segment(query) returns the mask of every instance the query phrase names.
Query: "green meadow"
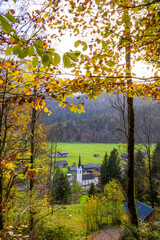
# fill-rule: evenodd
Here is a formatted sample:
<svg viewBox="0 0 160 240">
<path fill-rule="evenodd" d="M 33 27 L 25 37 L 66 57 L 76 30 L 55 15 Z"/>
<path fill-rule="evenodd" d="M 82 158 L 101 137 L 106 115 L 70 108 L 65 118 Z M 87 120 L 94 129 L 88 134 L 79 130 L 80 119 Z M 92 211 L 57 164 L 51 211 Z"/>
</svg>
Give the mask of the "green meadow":
<svg viewBox="0 0 160 240">
<path fill-rule="evenodd" d="M 102 163 L 106 151 L 109 155 L 113 148 L 114 148 L 118 149 L 119 153 L 125 153 L 126 151 L 126 145 L 124 144 L 120 144 L 96 143 L 58 143 L 58 151 L 67 151 L 69 155 L 69 157 L 65 158 L 57 158 L 57 160 L 67 160 L 69 166 L 71 166 L 74 162 L 77 165 L 79 158 L 79 154 L 81 157 L 81 162 L 82 164 L 91 163 Z M 50 152 L 51 147 L 51 143 L 49 143 L 48 146 L 48 152 Z M 94 154 L 99 154 L 99 157 L 94 157 Z M 54 145 L 53 148 L 54 150 Z"/>
</svg>

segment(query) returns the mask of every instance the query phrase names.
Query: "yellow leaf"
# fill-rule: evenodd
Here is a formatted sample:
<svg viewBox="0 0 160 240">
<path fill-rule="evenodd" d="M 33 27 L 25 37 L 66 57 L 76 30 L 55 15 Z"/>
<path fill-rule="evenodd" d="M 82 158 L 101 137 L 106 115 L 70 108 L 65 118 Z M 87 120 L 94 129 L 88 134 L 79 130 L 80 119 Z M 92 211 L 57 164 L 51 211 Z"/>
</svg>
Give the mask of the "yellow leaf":
<svg viewBox="0 0 160 240">
<path fill-rule="evenodd" d="M 31 64 L 31 62 L 30 61 L 26 61 L 26 64 Z"/>
<path fill-rule="evenodd" d="M 5 67 L 9 67 L 11 64 L 8 62 L 6 62 L 4 63 Z"/>
<path fill-rule="evenodd" d="M 64 104 L 61 102 L 58 104 L 59 106 L 60 107 Z"/>
<path fill-rule="evenodd" d="M 75 76 L 79 76 L 79 71 L 75 71 Z"/>
<path fill-rule="evenodd" d="M 14 170 L 13 163 L 11 161 L 10 163 L 8 163 L 4 166 L 8 169 L 10 169 Z"/>
<path fill-rule="evenodd" d="M 27 91 L 26 95 L 31 95 L 31 90 L 29 89 L 27 89 Z"/>
<path fill-rule="evenodd" d="M 47 112 L 49 111 L 47 107 L 45 107 L 44 110 L 44 112 L 48 113 Z"/>
<path fill-rule="evenodd" d="M 90 77 L 90 71 L 87 71 L 85 76 L 88 77 Z"/>
<path fill-rule="evenodd" d="M 23 77 L 27 79 L 30 79 L 32 77 L 28 74 L 24 74 Z"/>
</svg>

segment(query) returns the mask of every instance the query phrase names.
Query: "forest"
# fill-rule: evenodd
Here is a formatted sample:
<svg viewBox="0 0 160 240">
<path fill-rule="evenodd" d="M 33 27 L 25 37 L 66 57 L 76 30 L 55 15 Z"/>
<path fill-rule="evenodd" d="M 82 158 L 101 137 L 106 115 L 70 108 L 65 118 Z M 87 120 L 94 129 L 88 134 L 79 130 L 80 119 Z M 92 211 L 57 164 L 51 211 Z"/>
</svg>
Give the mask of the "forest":
<svg viewBox="0 0 160 240">
<path fill-rule="evenodd" d="M 133 1 L 123 0 L 44 0 L 40 1 L 36 0 L 0 0 L 0 126 L 0 239 L 59 239 L 64 240 L 85 238 L 93 231 L 101 228 L 115 225 L 122 229 L 122 239 L 156 239 L 160 237 L 158 220 L 159 214 L 159 205 L 154 205 L 155 195 L 157 203 L 159 198 L 159 144 L 159 139 L 160 59 L 160 30 L 159 26 L 160 14 L 160 0 L 137 0 Z M 102 142 L 123 142 L 127 143 L 126 186 L 114 179 L 110 179 L 92 196 L 94 186 L 88 190 L 89 196 L 81 196 L 81 205 L 71 204 L 74 210 L 78 209 L 80 223 L 85 232 L 76 233 L 73 229 L 72 214 L 66 211 L 68 209 L 67 192 L 72 191 L 72 196 L 79 195 L 80 188 L 75 181 L 69 186 L 66 175 L 64 170 L 54 168 L 52 158 L 48 158 L 46 136 L 56 147 L 59 140 L 67 141 Z M 136 180 L 136 160 L 135 143 L 141 143 L 146 154 L 145 164 L 147 177 L 144 178 L 149 187 L 149 197 L 140 199 L 155 208 L 155 217 L 148 223 L 143 223 L 138 215 L 135 184 Z M 105 156 L 106 166 L 110 166 L 117 159 Z M 128 214 L 124 214 L 121 207 L 126 201 Z M 115 99 L 105 101 L 109 93 Z M 152 149 L 152 143 L 157 144 L 153 153 Z M 103 103 L 108 106 L 104 111 Z M 103 173 L 98 177 L 101 182 Z M 63 223 L 59 220 L 64 216 Z M 61 190 L 57 192 L 57 185 Z M 44 113 L 52 118 L 45 117 Z M 96 101 L 101 103 L 96 106 Z"/>
<path fill-rule="evenodd" d="M 102 95 L 95 100 L 89 101 L 85 96 L 77 97 L 72 98 L 67 100 L 71 102 L 83 102 L 85 107 L 85 113 L 77 114 L 71 112 L 66 109 L 59 108 L 57 103 L 53 100 L 47 101 L 47 107 L 52 111 L 52 115 L 49 117 L 43 112 L 41 116 L 41 122 L 44 126 L 45 132 L 48 140 L 58 142 L 79 142 L 112 143 L 126 143 L 127 141 L 124 133 L 123 132 L 123 119 L 122 112 L 115 106 L 113 106 L 116 98 L 103 93 Z M 143 101 L 137 98 L 135 101 L 135 129 L 136 127 L 135 134 L 136 143 L 140 143 L 146 141 L 142 127 L 150 128 L 152 143 L 156 143 L 157 139 L 159 138 L 160 132 L 159 119 L 160 115 L 159 104 L 156 102 L 147 101 Z"/>
</svg>

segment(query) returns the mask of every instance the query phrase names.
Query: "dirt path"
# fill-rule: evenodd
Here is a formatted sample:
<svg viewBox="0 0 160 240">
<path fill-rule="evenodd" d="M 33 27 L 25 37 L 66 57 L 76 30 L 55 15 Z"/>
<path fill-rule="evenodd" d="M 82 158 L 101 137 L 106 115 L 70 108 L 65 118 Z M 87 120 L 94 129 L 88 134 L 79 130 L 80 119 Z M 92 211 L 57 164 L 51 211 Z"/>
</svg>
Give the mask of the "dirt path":
<svg viewBox="0 0 160 240">
<path fill-rule="evenodd" d="M 120 240 L 120 233 L 121 229 L 119 228 L 110 228 L 108 229 L 104 229 L 92 234 L 85 239 L 89 240 Z"/>
</svg>

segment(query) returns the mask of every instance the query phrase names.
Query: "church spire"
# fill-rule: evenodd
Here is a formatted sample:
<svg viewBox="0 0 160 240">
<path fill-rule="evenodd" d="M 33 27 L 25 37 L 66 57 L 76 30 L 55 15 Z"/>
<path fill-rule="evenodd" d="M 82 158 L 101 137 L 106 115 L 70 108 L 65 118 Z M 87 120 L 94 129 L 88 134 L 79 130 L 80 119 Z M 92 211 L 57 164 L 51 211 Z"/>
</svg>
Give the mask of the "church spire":
<svg viewBox="0 0 160 240">
<path fill-rule="evenodd" d="M 82 167 L 81 166 L 81 158 L 79 154 L 79 159 L 78 168 Z"/>
</svg>

